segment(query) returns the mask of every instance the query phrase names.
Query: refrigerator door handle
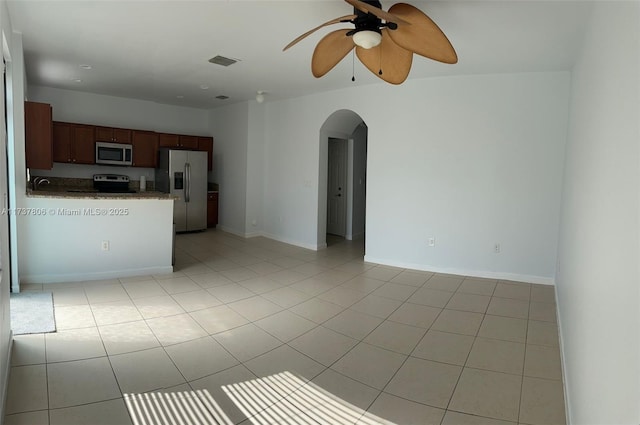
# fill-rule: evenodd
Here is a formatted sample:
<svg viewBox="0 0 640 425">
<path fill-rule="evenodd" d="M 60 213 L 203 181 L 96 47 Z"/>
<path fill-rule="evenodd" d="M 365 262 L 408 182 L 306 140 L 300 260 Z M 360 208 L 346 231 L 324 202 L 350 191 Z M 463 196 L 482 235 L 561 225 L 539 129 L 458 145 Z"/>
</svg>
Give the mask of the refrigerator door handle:
<svg viewBox="0 0 640 425">
<path fill-rule="evenodd" d="M 191 178 L 190 174 L 191 168 L 189 163 L 185 163 L 185 202 L 190 202 L 190 198 Z"/>
</svg>

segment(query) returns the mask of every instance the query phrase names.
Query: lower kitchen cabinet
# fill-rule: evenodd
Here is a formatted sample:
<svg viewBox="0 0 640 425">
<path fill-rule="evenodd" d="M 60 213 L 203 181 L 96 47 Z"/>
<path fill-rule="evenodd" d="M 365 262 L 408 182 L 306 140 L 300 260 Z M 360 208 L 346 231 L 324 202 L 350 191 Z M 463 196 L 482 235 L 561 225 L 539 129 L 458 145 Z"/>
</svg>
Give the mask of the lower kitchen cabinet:
<svg viewBox="0 0 640 425">
<path fill-rule="evenodd" d="M 218 206 L 219 192 L 208 192 L 207 199 L 207 227 L 211 228 L 215 228 L 218 223 Z"/>
</svg>

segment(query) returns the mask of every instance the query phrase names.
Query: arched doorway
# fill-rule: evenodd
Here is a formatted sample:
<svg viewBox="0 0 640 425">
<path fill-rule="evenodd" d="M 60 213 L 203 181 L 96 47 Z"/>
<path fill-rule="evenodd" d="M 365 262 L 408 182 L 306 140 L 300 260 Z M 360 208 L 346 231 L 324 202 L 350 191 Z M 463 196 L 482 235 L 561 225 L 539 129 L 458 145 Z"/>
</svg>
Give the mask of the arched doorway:
<svg viewBox="0 0 640 425">
<path fill-rule="evenodd" d="M 362 118 L 352 110 L 338 110 L 329 116 L 320 129 L 319 181 L 318 202 L 318 246 L 326 247 L 328 232 L 331 239 L 340 238 L 350 240 L 363 239 L 365 235 L 366 201 L 367 136 L 368 129 Z"/>
</svg>

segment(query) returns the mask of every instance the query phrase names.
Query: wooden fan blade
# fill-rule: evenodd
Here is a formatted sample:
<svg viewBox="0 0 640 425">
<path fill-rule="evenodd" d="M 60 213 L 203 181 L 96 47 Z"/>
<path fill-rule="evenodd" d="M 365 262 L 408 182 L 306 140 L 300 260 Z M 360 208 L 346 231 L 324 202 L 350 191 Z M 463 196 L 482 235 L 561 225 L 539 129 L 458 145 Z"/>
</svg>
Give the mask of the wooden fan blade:
<svg viewBox="0 0 640 425">
<path fill-rule="evenodd" d="M 314 51 L 312 59 L 312 74 L 317 78 L 322 77 L 332 69 L 352 50 L 355 45 L 352 38 L 346 34 L 351 30 L 343 29 L 331 32 L 321 39 Z"/>
<path fill-rule="evenodd" d="M 380 45 L 370 49 L 365 49 L 360 47 L 356 47 L 356 54 L 360 60 L 370 71 L 383 80 L 392 84 L 400 84 L 404 82 L 408 76 L 412 63 L 413 53 L 397 45 L 389 36 L 389 30 L 385 28 L 382 32 L 382 40 Z M 378 74 L 381 69 L 383 74 Z"/>
<path fill-rule="evenodd" d="M 401 25 L 409 25 L 411 23 L 394 14 L 385 11 L 379 8 L 363 2 L 359 0 L 344 0 L 348 3 L 357 9 L 361 11 L 366 13 L 370 13 L 383 20 L 387 22 L 392 22 Z"/>
<path fill-rule="evenodd" d="M 326 26 L 338 23 L 345 22 L 349 22 L 355 19 L 358 15 L 347 15 L 345 16 L 328 21 L 305 33 L 298 37 L 286 46 L 282 51 L 285 51 L 302 40 L 316 31 Z"/>
<path fill-rule="evenodd" d="M 457 63 L 458 59 L 455 50 L 446 36 L 438 26 L 425 14 L 420 10 L 411 5 L 403 3 L 397 3 L 390 8 L 390 12 L 410 22 L 412 24 L 400 26 L 395 30 L 388 32 L 395 43 L 404 48 L 422 56 L 445 63 L 452 64 Z"/>
</svg>

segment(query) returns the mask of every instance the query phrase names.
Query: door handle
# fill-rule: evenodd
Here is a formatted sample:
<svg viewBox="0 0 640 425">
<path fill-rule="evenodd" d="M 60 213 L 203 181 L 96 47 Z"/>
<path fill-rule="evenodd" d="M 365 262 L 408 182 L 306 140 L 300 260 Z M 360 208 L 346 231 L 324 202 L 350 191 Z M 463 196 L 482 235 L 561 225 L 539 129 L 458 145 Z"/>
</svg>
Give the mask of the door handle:
<svg viewBox="0 0 640 425">
<path fill-rule="evenodd" d="M 185 167 L 185 202 L 190 202 L 190 173 L 190 164 L 186 162 Z"/>
</svg>

